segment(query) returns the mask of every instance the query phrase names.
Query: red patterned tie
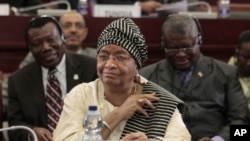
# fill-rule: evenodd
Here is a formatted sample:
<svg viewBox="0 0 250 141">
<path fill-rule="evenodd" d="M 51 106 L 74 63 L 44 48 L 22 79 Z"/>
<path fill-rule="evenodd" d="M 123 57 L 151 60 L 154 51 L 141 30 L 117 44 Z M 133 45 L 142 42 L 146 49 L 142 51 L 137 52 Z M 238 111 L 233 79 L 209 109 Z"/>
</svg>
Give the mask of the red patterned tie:
<svg viewBox="0 0 250 141">
<path fill-rule="evenodd" d="M 63 102 L 62 97 L 62 93 L 60 87 L 59 81 L 58 80 L 55 76 L 55 73 L 58 71 L 55 69 L 51 70 L 50 70 L 48 74 L 48 78 L 46 90 L 46 97 L 47 115 L 47 121 L 49 129 L 52 131 L 54 130 L 56 126 L 60 116 L 62 109 Z"/>
</svg>

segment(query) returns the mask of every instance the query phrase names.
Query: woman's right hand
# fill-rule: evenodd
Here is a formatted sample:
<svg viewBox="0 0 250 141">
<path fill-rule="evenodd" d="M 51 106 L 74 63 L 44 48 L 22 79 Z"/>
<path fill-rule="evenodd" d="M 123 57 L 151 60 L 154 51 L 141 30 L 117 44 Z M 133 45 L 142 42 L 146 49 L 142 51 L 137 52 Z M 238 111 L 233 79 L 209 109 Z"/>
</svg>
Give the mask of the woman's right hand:
<svg viewBox="0 0 250 141">
<path fill-rule="evenodd" d="M 148 14 L 150 14 L 155 13 L 157 8 L 159 8 L 163 6 L 161 3 L 156 1 L 150 0 L 151 1 L 142 2 L 141 1 L 139 5 L 141 6 L 142 11 Z"/>
<path fill-rule="evenodd" d="M 130 133 L 125 135 L 122 139 L 121 141 L 148 141 L 148 139 L 146 135 L 147 134 L 145 134 L 142 132 L 133 132 L 135 133 Z"/>
<path fill-rule="evenodd" d="M 137 111 L 141 113 L 147 117 L 149 117 L 148 113 L 145 111 L 143 107 L 146 105 L 153 109 L 155 109 L 154 104 L 153 106 L 152 101 L 158 101 L 159 99 L 160 98 L 156 97 L 154 93 L 151 94 L 137 94 L 129 96 L 126 100 L 117 110 L 122 111 L 123 116 L 122 114 L 124 120 L 126 120 L 132 117 L 135 112 Z"/>
</svg>

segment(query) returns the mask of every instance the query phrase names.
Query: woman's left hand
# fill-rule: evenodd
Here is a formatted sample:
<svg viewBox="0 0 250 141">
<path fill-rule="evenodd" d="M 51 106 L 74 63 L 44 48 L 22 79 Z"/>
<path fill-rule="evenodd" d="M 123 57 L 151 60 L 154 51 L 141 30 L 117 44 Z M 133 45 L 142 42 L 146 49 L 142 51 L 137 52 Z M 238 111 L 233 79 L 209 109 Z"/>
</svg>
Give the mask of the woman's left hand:
<svg viewBox="0 0 250 141">
<path fill-rule="evenodd" d="M 125 135 L 122 139 L 121 141 L 148 141 L 148 139 L 146 135 L 142 132 L 133 132 L 135 133 L 130 133 Z"/>
<path fill-rule="evenodd" d="M 147 117 L 149 117 L 148 113 L 147 113 L 143 107 L 146 105 L 153 109 L 156 109 L 151 101 L 157 101 L 160 99 L 154 95 L 156 94 L 135 94 L 137 95 L 132 95 L 128 97 L 124 103 L 118 108 L 116 110 L 120 111 L 121 117 L 123 117 L 122 121 L 123 120 L 126 120 L 132 117 L 135 112 L 137 111 L 141 113 Z"/>
</svg>

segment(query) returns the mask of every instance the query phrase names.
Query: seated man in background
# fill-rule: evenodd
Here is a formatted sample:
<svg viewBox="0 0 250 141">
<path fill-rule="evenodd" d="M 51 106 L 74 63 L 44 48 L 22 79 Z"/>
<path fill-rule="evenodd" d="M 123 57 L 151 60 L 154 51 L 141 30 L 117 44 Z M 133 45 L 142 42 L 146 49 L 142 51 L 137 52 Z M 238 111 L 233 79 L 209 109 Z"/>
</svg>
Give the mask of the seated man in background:
<svg viewBox="0 0 250 141">
<path fill-rule="evenodd" d="M 84 17 L 77 12 L 73 11 L 74 12 L 67 13 L 60 17 L 59 22 L 63 30 L 66 40 L 66 51 L 72 52 L 75 53 L 87 55 L 95 58 L 96 56 L 96 50 L 95 48 L 82 46 L 88 34 L 88 30 Z M 34 57 L 32 56 L 31 52 L 29 52 L 23 61 L 20 63 L 19 68 L 21 68 L 29 63 L 34 61 Z"/>
<path fill-rule="evenodd" d="M 235 52 L 235 56 L 232 56 L 229 61 L 229 64 L 234 65 L 238 67 L 239 76 L 239 80 L 243 89 L 243 91 L 248 101 L 248 108 L 250 111 L 250 30 L 240 33 L 242 34 L 239 37 L 238 42 L 236 46 Z"/>
<path fill-rule="evenodd" d="M 96 56 L 96 50 L 95 48 L 82 46 L 82 45 L 86 38 L 88 34 L 88 29 L 86 25 L 85 19 L 77 12 L 71 12 L 67 13 L 61 17 L 59 22 L 66 38 L 65 47 L 66 47 L 66 51 L 69 52 L 85 55 L 95 58 Z M 3 120 L 7 122 L 7 116 L 8 96 L 7 92 L 8 88 L 8 80 L 6 77 L 3 82 L 2 88 L 3 102 Z M 20 63 L 19 68 L 21 68 L 32 62 L 36 61 L 35 60 L 31 52 L 29 52 L 23 61 Z M 6 124 L 3 126 L 7 126 Z"/>
<path fill-rule="evenodd" d="M 8 94 L 9 98 L 8 109 L 8 121 L 10 126 L 20 125 L 27 126 L 34 130 L 34 131 L 38 137 L 39 141 L 52 141 L 52 133 L 57 124 L 63 104 L 63 100 L 67 93 L 76 85 L 83 82 L 89 82 L 93 80 L 97 77 L 96 70 L 96 59 L 88 56 L 65 52 L 65 44 L 63 31 L 55 18 L 45 15 L 36 17 L 30 20 L 26 28 L 25 35 L 26 43 L 35 59 L 35 62 L 29 63 L 29 64 L 13 73 L 9 78 L 8 85 Z M 16 130 L 7 132 L 11 141 L 27 141 L 29 137 L 29 132 L 25 130 Z"/>
<path fill-rule="evenodd" d="M 62 16 L 61 17 L 59 22 L 61 26 L 64 33 L 65 38 L 66 36 L 65 48 L 66 46 L 66 51 L 69 52 L 85 55 L 95 58 L 96 56 L 96 50 L 95 48 L 82 46 L 82 45 L 86 38 L 88 34 L 88 29 L 86 25 L 85 19 L 77 12 L 73 11 L 65 14 Z M 6 120 L 7 102 L 8 97 L 7 93 L 8 85 L 7 87 L 8 79 L 4 79 L 2 88 L 3 87 L 2 91 L 3 97 L 3 105 L 4 120 Z M 31 52 L 29 52 L 23 61 L 20 63 L 19 68 L 21 68 L 32 62 L 36 61 L 35 60 Z"/>
<path fill-rule="evenodd" d="M 177 96 L 187 104 L 188 108 L 184 115 L 184 121 L 188 128 L 194 141 L 229 141 L 230 129 L 230 125 L 235 125 L 248 124 L 248 113 L 247 102 L 239 82 L 238 79 L 236 67 L 231 66 L 225 63 L 203 55 L 200 51 L 200 47 L 202 43 L 202 36 L 200 24 L 196 18 L 187 15 L 175 14 L 170 16 L 164 23 L 162 28 L 161 47 L 164 51 L 167 59 L 165 59 L 141 69 L 140 74 L 150 80 L 158 84 Z"/>
<path fill-rule="evenodd" d="M 66 38 L 66 50 L 70 52 L 75 53 L 87 55 L 91 57 L 96 58 L 96 48 L 83 46 L 85 40 L 86 40 L 88 33 L 88 26 L 87 28 L 86 22 L 83 16 L 79 13 L 75 11 L 68 13 L 63 15 L 59 20 L 59 22 L 62 27 L 64 34 Z"/>
</svg>

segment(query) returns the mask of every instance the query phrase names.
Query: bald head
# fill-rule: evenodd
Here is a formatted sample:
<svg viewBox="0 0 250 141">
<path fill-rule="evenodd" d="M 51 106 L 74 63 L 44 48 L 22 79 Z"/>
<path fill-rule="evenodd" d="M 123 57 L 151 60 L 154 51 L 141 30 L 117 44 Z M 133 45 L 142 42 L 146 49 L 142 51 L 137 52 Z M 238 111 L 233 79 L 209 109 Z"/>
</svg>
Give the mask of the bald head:
<svg viewBox="0 0 250 141">
<path fill-rule="evenodd" d="M 68 51 L 72 52 L 76 52 L 82 48 L 84 40 L 86 39 L 88 32 L 88 27 L 87 29 L 85 20 L 82 15 L 75 11 L 64 14 L 59 20 L 60 25 L 61 24 L 64 34 L 66 38 L 66 47 Z"/>
<path fill-rule="evenodd" d="M 61 24 L 64 23 L 64 22 L 69 20 L 70 19 L 74 19 L 80 21 L 86 26 L 85 20 L 81 14 L 75 11 L 74 11 L 67 13 L 61 16 L 59 20 L 59 21 Z"/>
</svg>

